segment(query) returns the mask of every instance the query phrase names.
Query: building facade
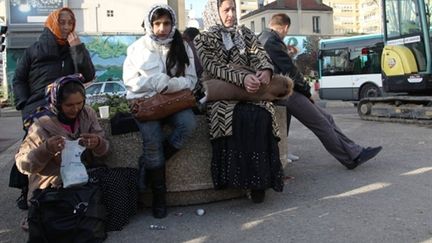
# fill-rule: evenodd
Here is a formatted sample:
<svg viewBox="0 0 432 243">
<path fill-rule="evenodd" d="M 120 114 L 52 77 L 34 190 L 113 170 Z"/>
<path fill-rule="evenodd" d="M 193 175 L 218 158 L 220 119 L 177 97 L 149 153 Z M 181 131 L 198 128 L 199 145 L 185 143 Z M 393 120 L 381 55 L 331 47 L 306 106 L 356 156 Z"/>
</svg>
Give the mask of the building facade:
<svg viewBox="0 0 432 243">
<path fill-rule="evenodd" d="M 382 19 L 381 0 L 323 0 L 323 4 L 324 3 L 333 8 L 334 14 L 334 30 L 335 34 L 342 35 L 346 34 L 359 33 L 365 34 L 378 33 L 382 32 Z"/>
<path fill-rule="evenodd" d="M 8 25 L 7 44 L 6 51 L 2 53 L 3 60 L 1 89 L 7 99 L 11 90 L 11 82 L 17 60 L 25 49 L 37 40 L 42 31 L 45 20 L 49 13 L 56 9 L 66 6 L 72 9 L 76 16 L 76 31 L 91 53 L 93 61 L 97 69 L 96 80 L 105 80 L 115 78 L 120 79 L 122 75 L 122 61 L 125 56 L 127 46 L 140 36 L 144 34 L 144 30 L 141 25 L 146 12 L 151 5 L 158 3 L 168 4 L 176 11 L 178 20 L 178 27 L 180 31 L 184 30 L 186 22 L 184 0 L 124 0 L 120 1 L 110 0 L 52 0 L 48 1 L 36 0 L 0 0 L 0 17 Z"/>
<path fill-rule="evenodd" d="M 315 0 L 299 0 L 295 1 L 289 0 L 277 0 L 266 5 L 241 17 L 240 22 L 256 33 L 259 33 L 266 28 L 272 15 L 278 13 L 286 13 L 291 19 L 290 35 L 333 35 L 333 13 L 332 8 Z"/>
<path fill-rule="evenodd" d="M 379 0 L 361 0 L 359 6 L 359 10 L 360 32 L 363 33 L 368 34 L 377 33 L 382 33 L 382 20 L 382 2 Z"/>
<path fill-rule="evenodd" d="M 241 16 L 240 17 L 249 13 L 257 9 L 258 9 L 258 1 L 256 0 L 236 0 L 237 12 L 237 16 Z"/>
<path fill-rule="evenodd" d="M 80 34 L 96 35 L 113 34 L 143 34 L 143 29 L 141 26 L 147 9 L 152 5 L 157 3 L 168 4 L 176 11 L 177 15 L 179 29 L 184 30 L 186 22 L 184 0 L 149 0 L 145 1 L 139 0 L 125 0 L 121 1 L 109 0 L 59 0 L 50 2 L 56 2 L 55 7 L 62 6 L 67 6 L 73 10 L 77 18 L 76 31 Z M 50 5 L 40 6 L 39 11 L 36 6 L 30 6 L 29 16 L 25 16 L 29 22 L 21 22 L 17 23 L 13 21 L 15 13 L 22 14 L 26 12 L 19 13 L 23 4 L 21 0 L 10 0 L 8 1 L 0 1 L 0 12 L 6 20 L 9 26 L 9 39 L 8 43 L 10 48 L 21 48 L 27 46 L 36 40 L 42 30 L 44 21 L 51 10 L 41 16 L 37 16 L 37 11 L 42 12 L 44 8 L 49 10 Z M 35 16 L 31 15 L 33 12 Z"/>
</svg>

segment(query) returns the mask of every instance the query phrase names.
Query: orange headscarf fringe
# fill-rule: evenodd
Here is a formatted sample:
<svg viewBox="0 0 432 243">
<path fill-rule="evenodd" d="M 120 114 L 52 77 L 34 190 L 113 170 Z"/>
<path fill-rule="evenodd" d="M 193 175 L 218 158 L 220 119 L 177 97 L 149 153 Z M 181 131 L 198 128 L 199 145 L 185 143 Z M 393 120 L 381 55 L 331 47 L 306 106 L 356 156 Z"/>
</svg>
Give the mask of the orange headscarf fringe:
<svg viewBox="0 0 432 243">
<path fill-rule="evenodd" d="M 74 25 L 72 31 L 72 32 L 75 30 L 76 22 L 75 16 L 73 12 L 70 8 L 65 7 L 54 11 L 50 13 L 45 22 L 45 27 L 46 27 L 55 35 L 57 43 L 61 45 L 65 45 L 67 44 L 67 40 L 62 38 L 60 26 L 59 21 L 60 14 L 62 11 L 66 11 L 70 13 L 74 21 Z"/>
</svg>

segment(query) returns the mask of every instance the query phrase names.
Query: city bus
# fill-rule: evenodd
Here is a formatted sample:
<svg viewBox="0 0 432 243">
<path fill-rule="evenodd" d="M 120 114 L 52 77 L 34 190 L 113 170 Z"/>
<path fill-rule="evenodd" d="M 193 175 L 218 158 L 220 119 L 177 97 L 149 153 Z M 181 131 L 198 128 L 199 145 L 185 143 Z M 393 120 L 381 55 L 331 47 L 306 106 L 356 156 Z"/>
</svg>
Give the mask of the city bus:
<svg viewBox="0 0 432 243">
<path fill-rule="evenodd" d="M 368 34 L 370 35 L 355 36 L 321 40 L 319 44 L 319 85 L 320 83 L 319 95 L 321 99 L 356 101 L 366 97 L 378 97 L 383 95 L 381 69 L 381 54 L 384 46 L 382 34 Z"/>
</svg>

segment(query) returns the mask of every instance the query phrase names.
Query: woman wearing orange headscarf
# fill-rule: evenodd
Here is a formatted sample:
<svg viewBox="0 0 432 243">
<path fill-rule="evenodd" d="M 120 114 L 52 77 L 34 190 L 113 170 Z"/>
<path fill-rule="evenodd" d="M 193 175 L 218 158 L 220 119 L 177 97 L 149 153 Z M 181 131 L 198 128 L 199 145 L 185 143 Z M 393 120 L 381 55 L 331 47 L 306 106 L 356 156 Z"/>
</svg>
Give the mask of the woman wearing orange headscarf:
<svg viewBox="0 0 432 243">
<path fill-rule="evenodd" d="M 36 111 L 37 107 L 46 105 L 45 94 L 45 87 L 50 84 L 59 77 L 75 73 L 82 73 L 86 83 L 94 79 L 95 74 L 95 70 L 88 51 L 75 32 L 76 21 L 75 16 L 71 9 L 67 8 L 62 8 L 51 13 L 46 20 L 44 29 L 38 40 L 25 50 L 17 64 L 14 77 L 12 82 L 16 108 L 17 110 L 21 110 L 23 121 Z M 19 173 L 14 165 L 11 172 L 11 176 L 9 186 L 23 189 L 23 194 L 17 201 L 20 208 L 24 209 L 27 207 L 26 200 L 27 177 Z"/>
</svg>

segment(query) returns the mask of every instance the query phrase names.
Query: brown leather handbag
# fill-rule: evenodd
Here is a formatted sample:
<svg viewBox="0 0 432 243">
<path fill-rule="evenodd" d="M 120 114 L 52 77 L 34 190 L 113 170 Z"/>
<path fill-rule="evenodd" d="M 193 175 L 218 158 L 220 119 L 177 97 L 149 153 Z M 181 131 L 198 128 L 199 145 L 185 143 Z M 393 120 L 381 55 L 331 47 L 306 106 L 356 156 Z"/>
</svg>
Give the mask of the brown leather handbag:
<svg viewBox="0 0 432 243">
<path fill-rule="evenodd" d="M 157 93 L 157 94 L 149 98 L 145 98 L 135 99 L 131 101 L 131 112 L 135 119 L 142 122 L 145 121 L 158 120 L 167 117 L 172 114 L 176 113 L 182 110 L 194 107 L 196 105 L 196 101 L 192 91 L 188 89 L 185 89 L 180 91 L 172 93 L 164 94 Z"/>
</svg>

